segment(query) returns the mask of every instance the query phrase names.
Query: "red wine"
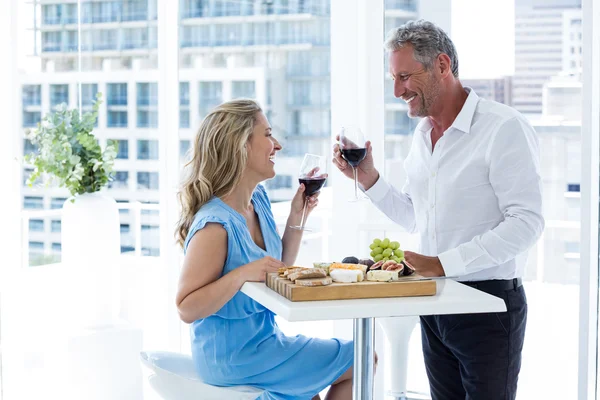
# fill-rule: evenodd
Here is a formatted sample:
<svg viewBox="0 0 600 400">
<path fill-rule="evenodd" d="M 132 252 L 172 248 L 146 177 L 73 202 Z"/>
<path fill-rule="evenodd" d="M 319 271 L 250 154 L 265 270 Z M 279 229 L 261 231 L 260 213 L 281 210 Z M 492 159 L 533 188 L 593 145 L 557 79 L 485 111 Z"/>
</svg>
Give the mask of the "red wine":
<svg viewBox="0 0 600 400">
<path fill-rule="evenodd" d="M 307 196 L 311 196 L 319 191 L 324 185 L 325 184 L 326 178 L 299 178 L 299 183 L 305 185 L 305 195 Z"/>
<path fill-rule="evenodd" d="M 350 149 L 342 149 L 341 152 L 344 159 L 352 166 L 356 168 L 360 163 L 366 156 L 367 152 L 367 148 L 354 148 Z"/>
</svg>

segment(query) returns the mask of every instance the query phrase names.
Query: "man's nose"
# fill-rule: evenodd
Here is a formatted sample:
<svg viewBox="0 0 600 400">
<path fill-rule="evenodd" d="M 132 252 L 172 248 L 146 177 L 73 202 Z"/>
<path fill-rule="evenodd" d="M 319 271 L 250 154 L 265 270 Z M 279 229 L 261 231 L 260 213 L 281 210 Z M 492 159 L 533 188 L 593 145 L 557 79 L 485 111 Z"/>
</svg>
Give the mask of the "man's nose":
<svg viewBox="0 0 600 400">
<path fill-rule="evenodd" d="M 394 96 L 397 98 L 401 98 L 404 94 L 406 91 L 404 86 L 403 83 L 397 79 L 395 80 L 394 81 Z"/>
</svg>

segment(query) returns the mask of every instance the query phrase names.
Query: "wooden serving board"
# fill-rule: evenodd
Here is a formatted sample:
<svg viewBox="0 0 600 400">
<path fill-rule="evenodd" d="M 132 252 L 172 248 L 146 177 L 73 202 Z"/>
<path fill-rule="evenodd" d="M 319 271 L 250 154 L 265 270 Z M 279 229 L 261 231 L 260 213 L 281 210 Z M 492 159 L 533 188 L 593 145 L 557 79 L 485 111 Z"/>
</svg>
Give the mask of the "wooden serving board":
<svg viewBox="0 0 600 400">
<path fill-rule="evenodd" d="M 419 296 L 428 296 L 436 294 L 436 281 L 431 279 L 426 279 L 420 276 L 416 275 L 409 276 L 395 282 L 380 282 L 366 281 L 354 283 L 339 283 L 335 282 L 327 286 L 320 286 L 312 287 L 298 286 L 286 278 L 281 277 L 276 273 L 269 273 L 266 280 L 267 286 L 281 295 L 292 301 L 308 301 L 331 300 L 354 299 L 398 297 Z"/>
</svg>

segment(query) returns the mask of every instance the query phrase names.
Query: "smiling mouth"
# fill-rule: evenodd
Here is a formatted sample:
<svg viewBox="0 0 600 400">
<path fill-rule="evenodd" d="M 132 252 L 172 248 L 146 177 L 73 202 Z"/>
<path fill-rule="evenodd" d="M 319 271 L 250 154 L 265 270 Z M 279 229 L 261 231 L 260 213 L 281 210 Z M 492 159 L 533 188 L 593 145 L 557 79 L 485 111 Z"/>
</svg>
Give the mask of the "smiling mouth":
<svg viewBox="0 0 600 400">
<path fill-rule="evenodd" d="M 271 161 L 274 165 L 275 161 L 275 155 L 273 155 L 269 157 L 269 161 Z"/>
<path fill-rule="evenodd" d="M 408 104 L 412 102 L 417 96 L 418 95 L 413 95 L 413 96 L 405 100 L 406 103 Z"/>
</svg>

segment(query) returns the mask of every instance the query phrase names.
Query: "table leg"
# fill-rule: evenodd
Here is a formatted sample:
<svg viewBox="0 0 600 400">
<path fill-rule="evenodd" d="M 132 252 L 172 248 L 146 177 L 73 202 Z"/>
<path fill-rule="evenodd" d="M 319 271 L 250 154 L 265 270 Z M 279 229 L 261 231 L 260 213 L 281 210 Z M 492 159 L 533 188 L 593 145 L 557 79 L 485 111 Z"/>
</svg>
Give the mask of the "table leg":
<svg viewBox="0 0 600 400">
<path fill-rule="evenodd" d="M 354 353 L 353 400 L 373 400 L 373 390 L 374 376 L 373 372 L 374 364 L 374 318 L 358 318 L 354 320 Z"/>
</svg>

